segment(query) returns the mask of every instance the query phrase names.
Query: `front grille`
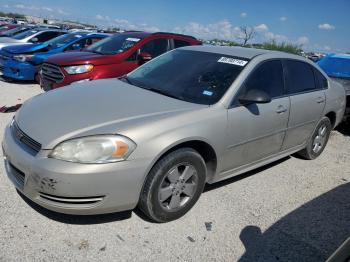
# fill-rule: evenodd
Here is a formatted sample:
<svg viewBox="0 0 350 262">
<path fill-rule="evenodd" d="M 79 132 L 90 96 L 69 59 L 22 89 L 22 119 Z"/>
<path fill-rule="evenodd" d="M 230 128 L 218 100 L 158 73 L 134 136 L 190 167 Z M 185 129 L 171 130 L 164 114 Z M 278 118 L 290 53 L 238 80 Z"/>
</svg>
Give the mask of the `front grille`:
<svg viewBox="0 0 350 262">
<path fill-rule="evenodd" d="M 58 83 L 63 81 L 64 79 L 64 75 L 61 70 L 59 66 L 53 64 L 45 63 L 44 63 L 41 68 L 41 75 L 43 80 L 45 81 Z"/>
<path fill-rule="evenodd" d="M 18 126 L 16 122 L 17 121 L 13 121 L 11 128 L 12 134 L 16 142 L 22 146 L 23 146 L 30 151 L 29 152 L 35 155 L 41 150 L 41 144 L 37 142 L 24 133 Z"/>
<path fill-rule="evenodd" d="M 23 189 L 25 180 L 25 174 L 9 162 L 7 162 L 8 168 L 9 169 L 8 172 L 11 177 L 15 180 L 14 182 L 22 189 Z"/>
<path fill-rule="evenodd" d="M 43 201 L 62 206 L 67 206 L 74 207 L 72 206 L 79 207 L 86 207 L 94 205 L 100 202 L 104 199 L 105 196 L 101 196 L 81 197 L 65 197 L 53 195 L 41 192 L 39 192 L 40 197 L 42 201 Z"/>
</svg>

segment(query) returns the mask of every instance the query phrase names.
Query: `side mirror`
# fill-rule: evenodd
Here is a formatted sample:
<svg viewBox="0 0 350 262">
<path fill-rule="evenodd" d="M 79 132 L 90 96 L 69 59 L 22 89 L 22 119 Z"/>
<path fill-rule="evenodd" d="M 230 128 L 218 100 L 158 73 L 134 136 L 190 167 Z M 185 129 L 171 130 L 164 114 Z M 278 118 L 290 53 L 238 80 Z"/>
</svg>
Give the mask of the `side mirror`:
<svg viewBox="0 0 350 262">
<path fill-rule="evenodd" d="M 249 91 L 244 95 L 238 98 L 239 102 L 243 104 L 251 104 L 255 103 L 259 104 L 272 102 L 271 101 L 271 99 L 269 95 L 265 92 L 260 90 L 254 89 L 253 89 Z"/>
<path fill-rule="evenodd" d="M 141 65 L 151 60 L 152 58 L 152 57 L 149 53 L 143 52 L 138 55 L 138 60 L 137 58 L 139 65 Z"/>
<path fill-rule="evenodd" d="M 30 41 L 34 43 L 38 42 L 38 38 L 36 37 L 35 37 L 30 40 Z"/>
</svg>

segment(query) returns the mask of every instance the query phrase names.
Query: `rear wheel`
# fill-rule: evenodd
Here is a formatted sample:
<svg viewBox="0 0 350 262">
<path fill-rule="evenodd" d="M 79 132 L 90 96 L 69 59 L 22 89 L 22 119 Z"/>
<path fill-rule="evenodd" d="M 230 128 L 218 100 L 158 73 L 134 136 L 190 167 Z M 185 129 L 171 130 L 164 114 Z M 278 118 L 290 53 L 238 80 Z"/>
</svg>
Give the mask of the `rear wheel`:
<svg viewBox="0 0 350 262">
<path fill-rule="evenodd" d="M 190 148 L 182 148 L 174 151 L 165 156 L 157 162 L 150 172 L 147 178 L 141 194 L 139 205 L 140 209 L 151 219 L 157 222 L 167 222 L 179 218 L 189 211 L 198 200 L 203 190 L 205 184 L 206 168 L 204 161 L 198 152 Z"/>
<path fill-rule="evenodd" d="M 306 148 L 299 152 L 297 154 L 306 159 L 311 160 L 312 160 L 316 158 L 322 153 L 324 149 L 327 144 L 332 128 L 331 122 L 330 122 L 329 118 L 325 117 L 323 117 L 317 126 Z"/>
</svg>

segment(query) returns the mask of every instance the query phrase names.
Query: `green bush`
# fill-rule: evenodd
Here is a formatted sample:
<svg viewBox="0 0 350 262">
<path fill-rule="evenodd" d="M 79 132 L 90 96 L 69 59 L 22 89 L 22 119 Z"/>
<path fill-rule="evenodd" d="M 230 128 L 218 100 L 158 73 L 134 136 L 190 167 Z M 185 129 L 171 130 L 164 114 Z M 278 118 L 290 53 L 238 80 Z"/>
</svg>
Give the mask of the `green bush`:
<svg viewBox="0 0 350 262">
<path fill-rule="evenodd" d="M 302 51 L 301 45 L 294 44 L 285 42 L 279 43 L 278 43 L 274 40 L 273 40 L 269 42 L 266 42 L 258 46 L 254 46 L 257 48 L 260 48 L 269 50 L 280 51 L 295 54 L 300 55 Z"/>
</svg>

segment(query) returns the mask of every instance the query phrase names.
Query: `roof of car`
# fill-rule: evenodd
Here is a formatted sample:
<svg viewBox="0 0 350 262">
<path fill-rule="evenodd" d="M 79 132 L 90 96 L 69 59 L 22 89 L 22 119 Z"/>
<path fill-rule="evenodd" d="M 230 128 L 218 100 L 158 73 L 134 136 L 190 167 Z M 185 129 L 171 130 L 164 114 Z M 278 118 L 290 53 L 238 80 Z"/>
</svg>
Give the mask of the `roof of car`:
<svg viewBox="0 0 350 262">
<path fill-rule="evenodd" d="M 254 58 L 256 56 L 263 54 L 272 52 L 277 53 L 279 53 L 284 54 L 281 52 L 272 51 L 268 50 L 251 48 L 237 47 L 220 46 L 202 45 L 203 46 L 199 45 L 197 46 L 190 46 L 180 48 L 182 49 L 205 52 L 222 54 L 227 55 L 233 56 L 250 59 Z"/>
<path fill-rule="evenodd" d="M 349 59 L 350 59 L 350 54 L 335 53 L 333 54 L 329 54 L 328 57 L 338 58 Z"/>
<path fill-rule="evenodd" d="M 195 39 L 196 41 L 196 38 L 192 36 L 168 32 L 153 32 L 153 33 L 141 31 L 126 31 L 120 34 L 131 34 L 129 35 L 134 37 L 141 38 L 145 38 L 151 35 L 169 35 L 185 37 Z"/>
</svg>

